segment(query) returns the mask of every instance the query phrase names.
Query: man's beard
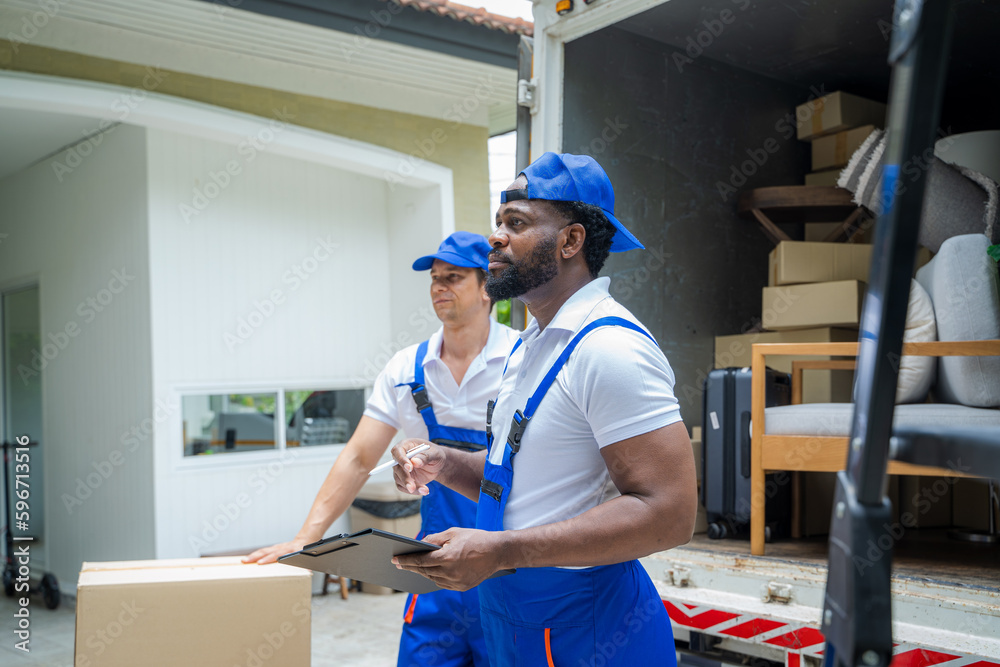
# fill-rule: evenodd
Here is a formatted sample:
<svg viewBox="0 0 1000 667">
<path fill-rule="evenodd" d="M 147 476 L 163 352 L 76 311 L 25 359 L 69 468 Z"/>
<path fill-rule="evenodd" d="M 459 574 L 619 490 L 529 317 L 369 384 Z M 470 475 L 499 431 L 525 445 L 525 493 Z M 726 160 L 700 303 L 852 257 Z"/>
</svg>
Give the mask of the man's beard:
<svg viewBox="0 0 1000 667">
<path fill-rule="evenodd" d="M 518 262 L 512 262 L 496 275 L 492 270 L 488 274 L 485 285 L 486 292 L 493 300 L 498 301 L 518 297 L 551 281 L 558 273 L 558 268 L 554 253 L 556 246 L 556 236 L 552 235 L 538 243 L 532 250 L 528 257 Z M 491 261 L 504 261 L 509 259 L 497 251 L 489 253 Z"/>
</svg>

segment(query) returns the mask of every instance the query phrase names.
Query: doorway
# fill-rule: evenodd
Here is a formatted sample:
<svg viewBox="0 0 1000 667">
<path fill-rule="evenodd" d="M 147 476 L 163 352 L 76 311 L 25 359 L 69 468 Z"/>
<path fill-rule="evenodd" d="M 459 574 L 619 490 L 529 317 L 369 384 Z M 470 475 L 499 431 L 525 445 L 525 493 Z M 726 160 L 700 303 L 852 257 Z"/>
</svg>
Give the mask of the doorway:
<svg viewBox="0 0 1000 667">
<path fill-rule="evenodd" d="M 16 520 L 11 530 L 14 537 L 33 537 L 32 561 L 39 568 L 48 564 L 44 548 L 44 522 L 42 408 L 42 371 L 45 361 L 41 337 L 39 307 L 39 289 L 37 284 L 3 291 L 0 295 L 0 337 L 2 344 L 2 355 L 0 359 L 2 407 L 0 411 L 0 437 L 7 443 L 23 442 L 26 435 L 30 441 L 27 478 L 20 478 L 28 484 L 27 510 L 29 518 L 26 528 Z M 14 474 L 13 451 L 9 449 L 8 477 L 4 486 L 8 503 L 15 503 L 18 499 L 12 494 Z"/>
</svg>

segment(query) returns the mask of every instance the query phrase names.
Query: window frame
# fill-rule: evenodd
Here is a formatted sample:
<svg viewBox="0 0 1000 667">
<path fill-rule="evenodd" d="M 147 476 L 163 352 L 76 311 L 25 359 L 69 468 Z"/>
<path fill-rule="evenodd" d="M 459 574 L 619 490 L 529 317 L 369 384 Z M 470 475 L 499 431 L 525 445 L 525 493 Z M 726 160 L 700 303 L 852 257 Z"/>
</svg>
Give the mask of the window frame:
<svg viewBox="0 0 1000 667">
<path fill-rule="evenodd" d="M 366 405 L 374 387 L 369 384 L 358 385 L 357 381 L 342 379 L 324 382 L 311 381 L 303 382 L 277 382 L 265 384 L 242 384 L 236 383 L 201 385 L 186 385 L 173 388 L 172 392 L 179 407 L 169 438 L 173 469 L 178 471 L 216 469 L 223 468 L 229 469 L 260 466 L 277 460 L 286 461 L 294 455 L 297 460 L 304 461 L 318 460 L 331 461 L 340 453 L 346 443 L 316 445 L 287 448 L 286 438 L 288 426 L 285 405 L 286 391 L 363 391 L 363 400 Z M 275 394 L 275 445 L 271 449 L 242 452 L 239 456 L 223 455 L 201 456 L 184 454 L 184 415 L 183 402 L 185 397 L 230 394 Z"/>
</svg>

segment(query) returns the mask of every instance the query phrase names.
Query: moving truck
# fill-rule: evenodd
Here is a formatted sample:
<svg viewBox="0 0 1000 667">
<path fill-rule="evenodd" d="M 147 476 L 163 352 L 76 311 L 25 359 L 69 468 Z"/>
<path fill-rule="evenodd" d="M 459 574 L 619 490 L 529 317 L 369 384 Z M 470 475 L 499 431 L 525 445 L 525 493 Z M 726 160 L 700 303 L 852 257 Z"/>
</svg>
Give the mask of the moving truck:
<svg viewBox="0 0 1000 667">
<path fill-rule="evenodd" d="M 716 358 L 715 337 L 760 331 L 762 289 L 768 285 L 768 256 L 775 245 L 754 218 L 739 215 L 739 194 L 754 188 L 802 184 L 814 165 L 810 142 L 801 140 L 796 107 L 839 91 L 884 105 L 889 99 L 890 67 L 887 60 L 893 24 L 893 0 L 534 0 L 535 29 L 531 73 L 523 68 L 518 101 L 530 114 L 530 153 L 533 158 L 548 150 L 591 154 L 605 167 L 615 187 L 617 214 L 646 246 L 648 251 L 611 255 L 604 272 L 612 277 L 612 294 L 650 328 L 675 370 L 677 395 L 688 427 L 702 427 L 702 382 L 716 365 L 750 366 L 748 362 Z M 822 613 L 827 572 L 827 537 L 833 489 L 830 475 L 807 473 L 799 500 L 810 516 L 798 516 L 797 538 L 777 539 L 756 557 L 745 539 L 711 540 L 701 531 L 686 545 L 642 560 L 662 595 L 684 664 L 819 665 L 823 659 Z M 898 512 L 909 510 L 921 520 L 898 537 L 892 580 L 894 667 L 1000 665 L 1000 547 L 952 540 L 948 529 L 987 517 L 985 481 L 949 479 L 943 488 L 933 477 L 893 476 L 887 491 Z M 996 66 L 1000 2 L 959 3 L 939 134 L 947 136 L 997 128 L 996 104 L 986 101 L 985 91 L 1000 89 L 1000 70 Z M 774 222 L 793 238 L 803 239 L 806 223 L 833 221 L 805 216 Z M 824 164 L 843 162 L 834 145 Z M 612 646 L 606 664 L 614 664 Z"/>
</svg>

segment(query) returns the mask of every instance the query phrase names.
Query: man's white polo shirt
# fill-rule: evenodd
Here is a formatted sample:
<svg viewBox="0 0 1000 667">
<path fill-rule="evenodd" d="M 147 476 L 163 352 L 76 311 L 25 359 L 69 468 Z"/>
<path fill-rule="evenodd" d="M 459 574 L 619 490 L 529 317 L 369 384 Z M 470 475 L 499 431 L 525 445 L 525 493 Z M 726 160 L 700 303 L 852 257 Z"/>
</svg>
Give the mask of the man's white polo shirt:
<svg viewBox="0 0 1000 667">
<path fill-rule="evenodd" d="M 426 389 L 438 423 L 445 426 L 485 431 L 486 404 L 496 396 L 505 359 L 516 341 L 517 332 L 491 319 L 490 331 L 486 345 L 467 370 L 460 384 L 456 383 L 450 371 L 440 357 L 443 329 L 439 329 L 429 338 L 428 349 L 423 362 Z M 377 377 L 365 410 L 365 415 L 401 430 L 407 438 L 428 438 L 426 424 L 416 410 L 410 387 L 394 385 L 414 381 L 414 367 L 417 345 L 413 345 L 396 353 Z"/>
<path fill-rule="evenodd" d="M 591 331 L 578 345 L 540 403 L 525 432 L 513 465 L 513 483 L 504 517 L 504 529 L 519 529 L 566 520 L 618 495 L 599 450 L 603 447 L 681 421 L 678 402 L 673 393 L 674 375 L 662 351 L 647 336 L 620 326 L 607 326 Z M 617 316 L 638 324 L 634 316 L 608 294 L 609 278 L 597 278 L 579 290 L 566 301 L 546 328 L 540 331 L 536 320 L 520 335 L 523 342 L 509 361 L 493 416 L 494 443 L 489 461 L 499 464 L 515 410 L 524 410 L 527 402 L 566 345 L 585 324 L 602 317 Z"/>
</svg>

